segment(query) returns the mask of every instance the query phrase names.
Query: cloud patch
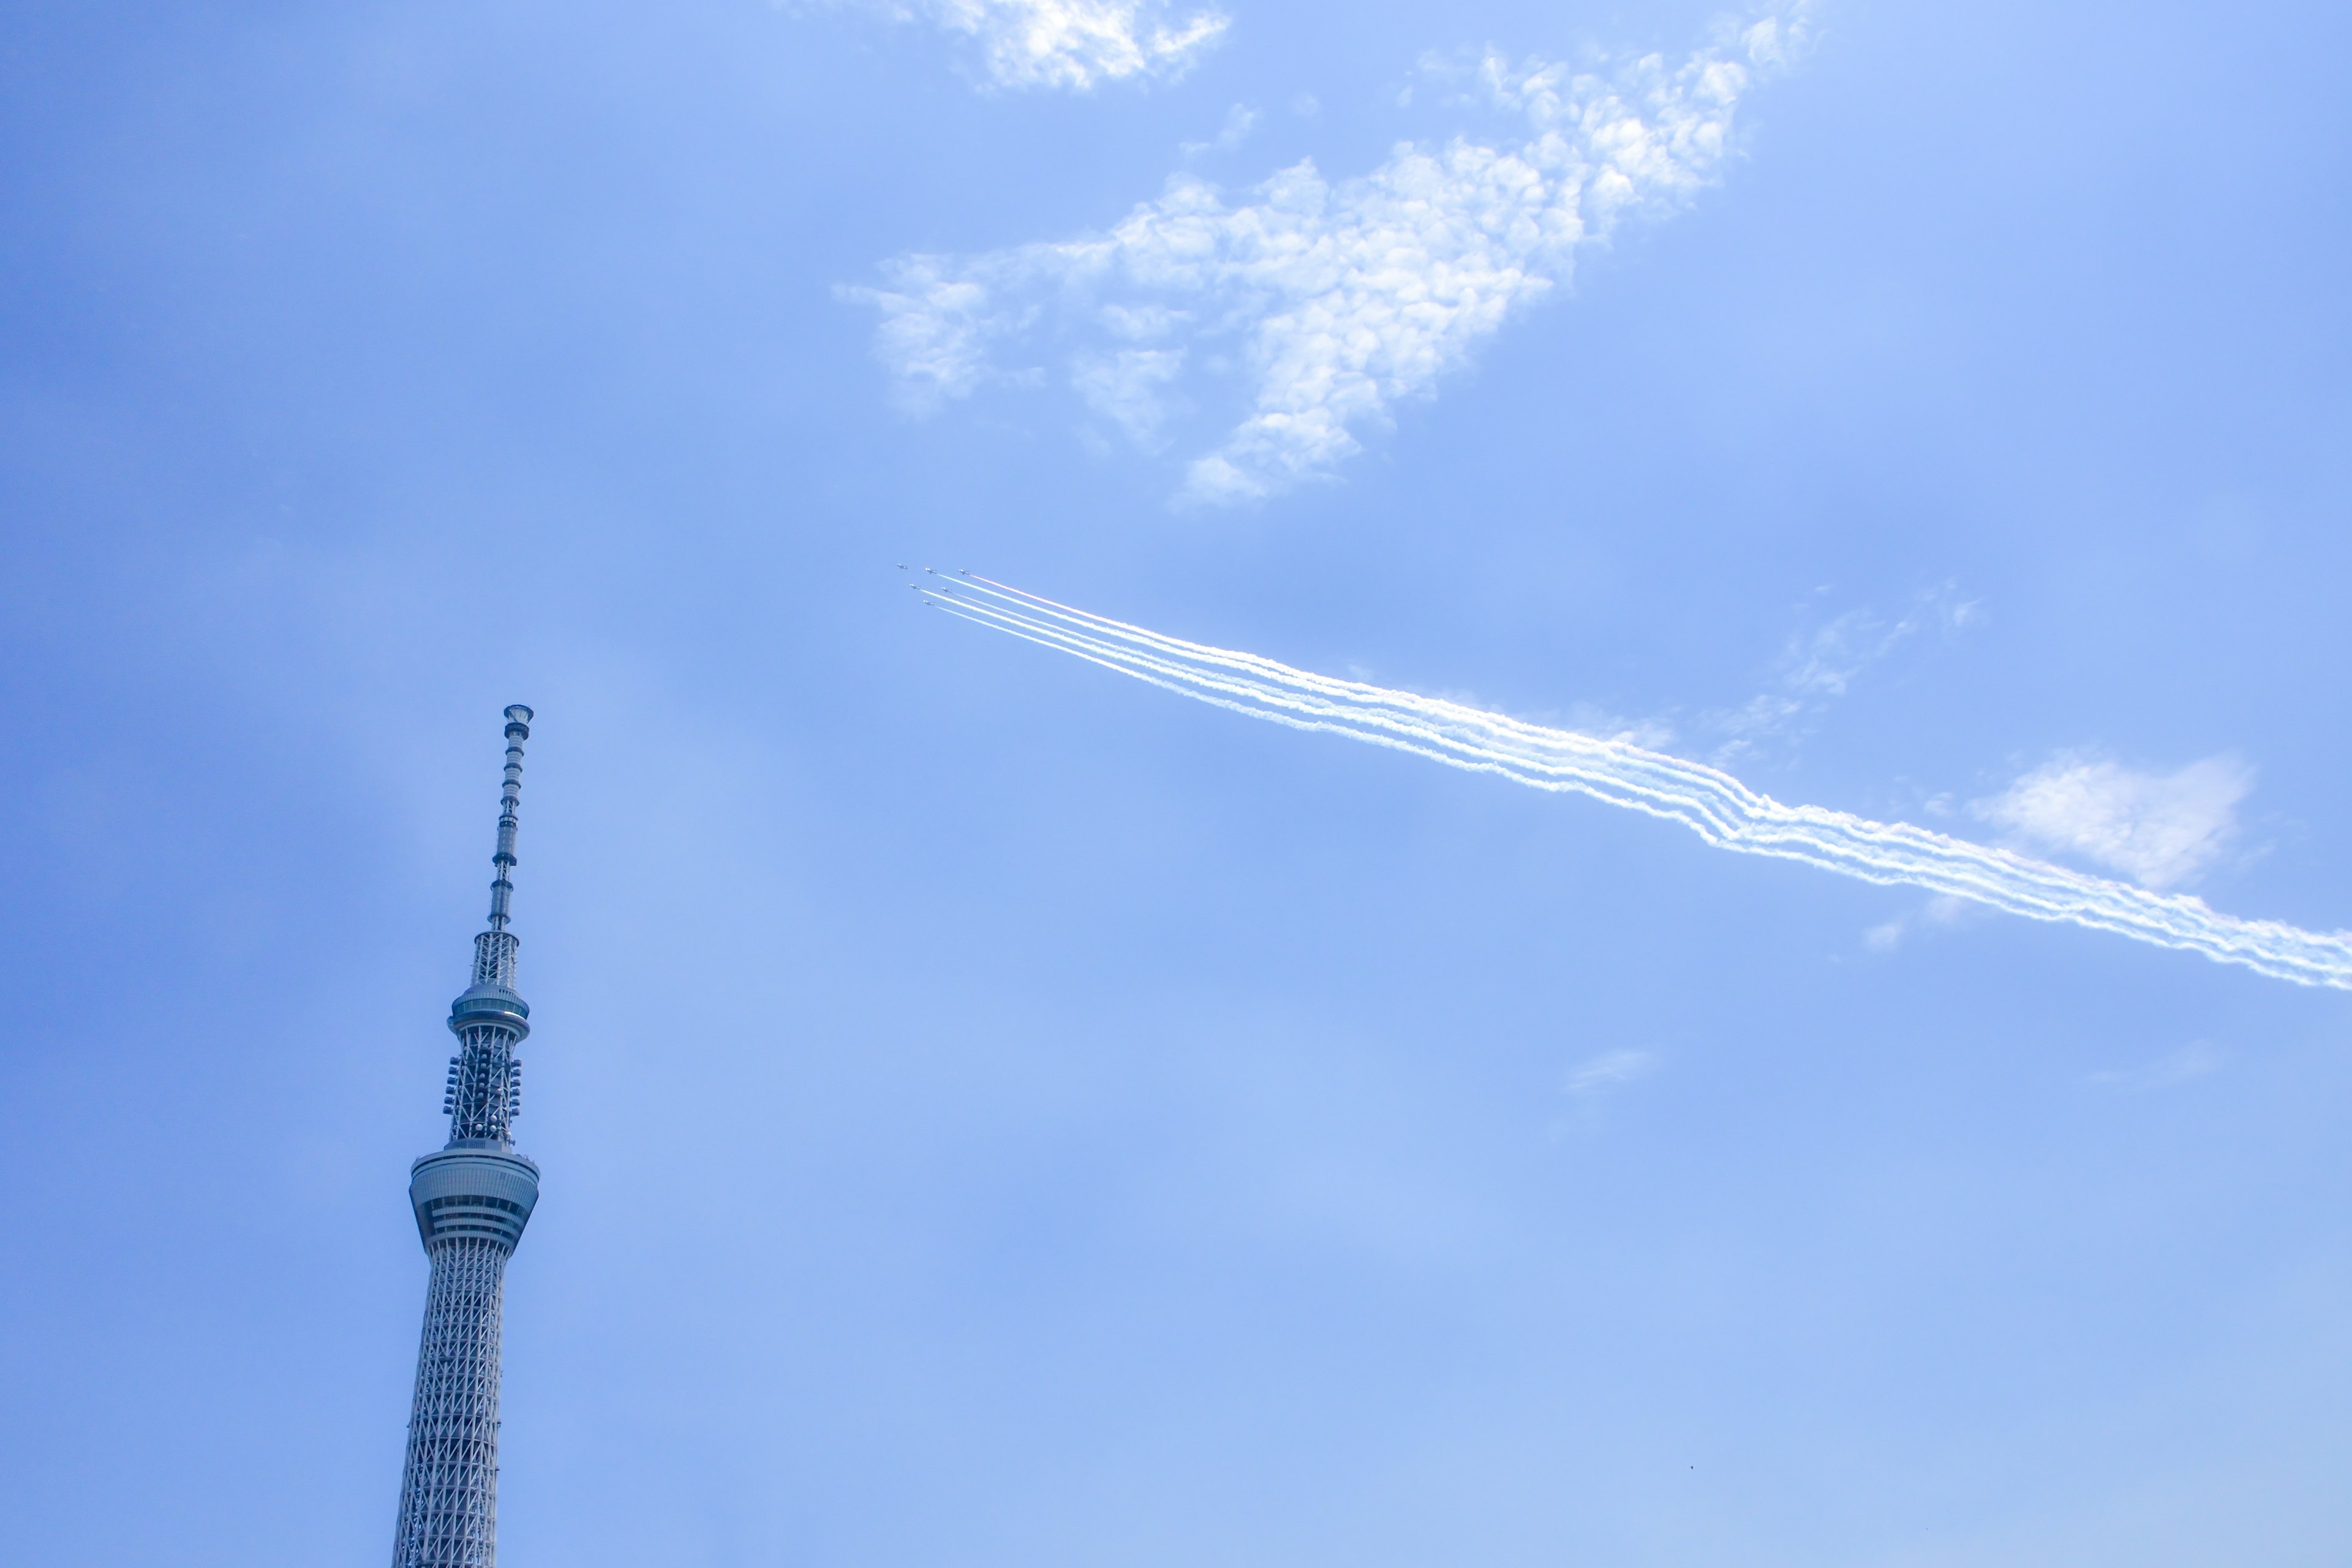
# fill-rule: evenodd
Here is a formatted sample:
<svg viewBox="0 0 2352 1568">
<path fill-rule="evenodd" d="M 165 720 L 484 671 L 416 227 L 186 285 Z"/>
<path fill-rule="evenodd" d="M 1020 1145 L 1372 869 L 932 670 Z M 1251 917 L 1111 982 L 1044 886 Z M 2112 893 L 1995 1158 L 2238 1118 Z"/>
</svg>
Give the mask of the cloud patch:
<svg viewBox="0 0 2352 1568">
<path fill-rule="evenodd" d="M 1948 582 L 1917 595 L 1905 614 L 1891 623 L 1867 608 L 1853 609 L 1790 639 L 1775 670 L 1776 684 L 1738 708 L 1706 715 L 1700 727 L 1723 738 L 1709 757 L 1718 766 L 1732 766 L 1767 753 L 1777 742 L 1801 741 L 1815 729 L 1833 700 L 1844 697 L 1862 675 L 1920 631 L 1934 628 L 1952 636 L 1986 620 L 1982 601 L 1963 598 L 1956 584 Z"/>
<path fill-rule="evenodd" d="M 2000 795 L 1971 804 L 1972 815 L 2049 851 L 2072 854 L 2129 876 L 2147 888 L 2162 889 L 2192 882 L 2212 868 L 2237 836 L 2236 806 L 2253 788 L 2254 770 L 2226 753 L 2196 762 L 2168 774 L 2136 771 L 2115 762 L 2078 753 L 2063 753 L 2021 777 Z"/>
<path fill-rule="evenodd" d="M 1874 953 L 1891 953 L 1916 933 L 1955 927 L 1980 911 L 1979 907 L 1948 894 L 1928 900 L 1920 910 L 1868 929 L 1864 935 L 1864 946 Z"/>
<path fill-rule="evenodd" d="M 1104 82 L 1167 80 L 1180 76 L 1223 37 L 1230 19 L 1212 7 L 1180 17 L 1161 0 L 904 0 L 879 7 L 899 20 L 923 20 L 974 41 L 980 51 L 982 68 L 992 85 L 1013 89 L 1054 89 L 1087 91 Z"/>
<path fill-rule="evenodd" d="M 1205 153 L 1230 152 L 1237 149 L 1247 137 L 1257 122 L 1257 111 L 1244 105 L 1235 104 L 1229 109 L 1216 136 L 1211 141 L 1180 142 L 1180 152 L 1188 159 Z"/>
<path fill-rule="evenodd" d="M 1254 500 L 1332 472 L 1403 399 L 1427 394 L 1511 316 L 1571 277 L 1573 256 L 1633 221 L 1665 217 L 1714 181 L 1731 153 L 1734 108 L 1757 79 L 1784 66 L 1807 37 L 1802 0 L 1756 21 L 1717 23 L 1706 45 L 1675 64 L 1654 53 L 1588 71 L 1489 53 L 1475 68 L 1474 99 L 1511 130 L 1489 140 L 1464 134 L 1440 147 L 1404 142 L 1371 174 L 1332 183 L 1303 160 L 1230 202 L 1218 185 L 1184 173 L 1104 234 L 966 256 L 909 255 L 884 264 L 881 286 L 842 290 L 880 311 L 876 348 L 907 408 L 924 413 L 991 384 L 1057 376 L 1098 415 L 1129 434 L 1159 431 L 1189 385 L 1220 391 L 1239 417 L 1221 441 L 1187 463 L 1181 498 L 1212 505 Z M 1148 376 L 1099 374 L 1106 355 L 1146 351 L 1165 356 Z M 1057 366 L 999 363 L 1014 345 Z"/>
</svg>

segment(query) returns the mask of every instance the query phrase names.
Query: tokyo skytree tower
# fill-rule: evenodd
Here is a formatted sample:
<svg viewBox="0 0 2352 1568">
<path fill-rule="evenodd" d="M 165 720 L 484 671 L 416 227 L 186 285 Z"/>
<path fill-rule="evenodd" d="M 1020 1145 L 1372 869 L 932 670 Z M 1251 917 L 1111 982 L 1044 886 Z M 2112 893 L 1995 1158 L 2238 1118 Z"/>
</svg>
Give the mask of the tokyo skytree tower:
<svg viewBox="0 0 2352 1568">
<path fill-rule="evenodd" d="M 451 1059 L 444 1106 L 451 1120 L 447 1144 L 413 1163 L 409 1194 L 430 1270 L 394 1551 L 394 1568 L 494 1568 L 503 1270 L 536 1204 L 539 1167 L 514 1149 L 509 1129 L 520 1110 L 520 1065 L 514 1049 L 529 1033 L 528 1007 L 514 989 L 518 939 L 507 931 L 523 752 L 533 710 L 519 705 L 506 708 L 504 780 L 488 930 L 476 937 L 471 985 L 454 1002 L 448 1024 L 461 1048 Z"/>
</svg>

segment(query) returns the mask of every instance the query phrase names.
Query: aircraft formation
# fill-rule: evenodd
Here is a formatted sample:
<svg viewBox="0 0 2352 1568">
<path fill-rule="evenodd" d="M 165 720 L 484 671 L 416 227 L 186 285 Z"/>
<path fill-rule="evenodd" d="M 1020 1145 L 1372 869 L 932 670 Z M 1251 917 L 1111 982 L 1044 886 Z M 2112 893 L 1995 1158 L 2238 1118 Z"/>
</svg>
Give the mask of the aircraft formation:
<svg viewBox="0 0 2352 1568">
<path fill-rule="evenodd" d="M 911 581 L 904 584 L 911 590 L 920 593 L 928 591 L 951 591 L 956 584 L 950 581 L 934 585 L 929 590 L 922 583 Z M 927 565 L 920 568 L 923 573 L 935 576 L 942 575 L 935 569 Z M 908 563 L 895 563 L 898 571 L 906 572 L 913 570 Z M 968 569 L 956 569 L 955 576 L 969 576 Z M 924 607 L 934 607 L 929 599 L 920 601 Z"/>
</svg>

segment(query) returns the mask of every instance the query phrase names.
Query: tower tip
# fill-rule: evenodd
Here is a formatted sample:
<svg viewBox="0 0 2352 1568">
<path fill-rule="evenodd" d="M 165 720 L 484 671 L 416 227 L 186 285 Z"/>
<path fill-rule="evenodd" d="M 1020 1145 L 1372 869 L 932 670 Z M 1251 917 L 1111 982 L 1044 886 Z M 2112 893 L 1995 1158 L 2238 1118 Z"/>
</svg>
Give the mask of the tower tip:
<svg viewBox="0 0 2352 1568">
<path fill-rule="evenodd" d="M 520 703 L 506 707 L 506 750 L 497 847 L 493 858 L 496 874 L 493 883 L 489 923 L 491 933 L 504 933 L 508 921 L 512 886 L 508 874 L 516 862 L 517 814 L 523 760 L 523 744 L 529 738 L 532 710 Z"/>
</svg>

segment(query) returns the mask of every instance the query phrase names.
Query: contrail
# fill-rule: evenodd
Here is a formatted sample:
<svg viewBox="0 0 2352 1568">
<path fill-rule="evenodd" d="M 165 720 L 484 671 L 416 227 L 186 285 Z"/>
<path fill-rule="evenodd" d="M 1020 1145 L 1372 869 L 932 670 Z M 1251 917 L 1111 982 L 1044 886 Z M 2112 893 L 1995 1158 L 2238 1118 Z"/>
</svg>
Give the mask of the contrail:
<svg viewBox="0 0 2352 1568">
<path fill-rule="evenodd" d="M 2219 913 L 2193 896 L 2157 893 L 1903 824 L 1878 823 L 1828 808 L 1783 805 L 1712 767 L 1614 741 L 1538 726 L 1448 701 L 1302 671 L 1263 658 L 1169 637 L 966 574 L 956 583 L 923 589 L 929 601 L 950 613 L 1219 707 L 1299 729 L 1330 731 L 1546 790 L 1578 794 L 1682 824 L 1717 847 L 1801 861 L 1865 881 L 1925 888 L 2038 920 L 2070 922 L 2189 952 L 2302 984 L 2352 989 L 2352 932 L 2321 933 Z"/>
</svg>

